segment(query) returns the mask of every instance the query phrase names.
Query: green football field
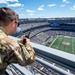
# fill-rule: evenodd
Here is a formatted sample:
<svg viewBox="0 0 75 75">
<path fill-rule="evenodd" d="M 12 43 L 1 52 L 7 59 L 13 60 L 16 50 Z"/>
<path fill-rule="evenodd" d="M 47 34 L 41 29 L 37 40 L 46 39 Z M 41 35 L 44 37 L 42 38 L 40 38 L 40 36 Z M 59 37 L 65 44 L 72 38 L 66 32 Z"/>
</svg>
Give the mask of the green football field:
<svg viewBox="0 0 75 75">
<path fill-rule="evenodd" d="M 75 38 L 73 37 L 65 36 L 57 35 L 52 41 L 50 45 L 48 45 L 49 47 L 57 49 L 63 51 L 70 53 L 75 54 Z"/>
</svg>

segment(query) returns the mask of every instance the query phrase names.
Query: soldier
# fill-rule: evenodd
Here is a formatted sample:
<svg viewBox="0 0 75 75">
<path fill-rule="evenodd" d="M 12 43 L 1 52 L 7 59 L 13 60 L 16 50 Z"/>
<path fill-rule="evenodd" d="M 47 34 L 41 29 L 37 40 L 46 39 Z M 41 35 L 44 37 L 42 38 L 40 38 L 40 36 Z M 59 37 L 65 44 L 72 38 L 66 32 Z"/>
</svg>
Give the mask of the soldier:
<svg viewBox="0 0 75 75">
<path fill-rule="evenodd" d="M 30 40 L 28 38 L 24 37 L 23 37 L 21 41 L 18 42 L 8 37 L 8 35 L 13 34 L 15 32 L 18 25 L 18 16 L 14 11 L 9 8 L 5 7 L 1 7 L 0 10 L 0 75 L 4 75 L 4 73 L 8 65 L 12 63 L 17 63 L 21 65 L 21 66 L 25 66 L 31 64 L 35 59 L 35 53 L 33 49 L 30 44 Z M 24 39 L 26 39 L 26 43 L 24 44 L 22 44 Z"/>
</svg>

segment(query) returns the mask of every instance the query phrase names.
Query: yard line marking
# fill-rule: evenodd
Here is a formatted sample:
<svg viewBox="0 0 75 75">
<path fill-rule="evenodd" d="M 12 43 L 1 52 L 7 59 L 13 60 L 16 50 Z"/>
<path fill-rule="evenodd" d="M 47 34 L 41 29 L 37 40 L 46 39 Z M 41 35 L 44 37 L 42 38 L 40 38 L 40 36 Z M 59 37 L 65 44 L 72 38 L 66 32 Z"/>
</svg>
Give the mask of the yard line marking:
<svg viewBox="0 0 75 75">
<path fill-rule="evenodd" d="M 51 47 L 58 37 L 58 34 L 57 36 L 51 44 L 50 47 Z"/>
<path fill-rule="evenodd" d="M 62 41 L 63 37 L 61 37 L 59 42 L 58 45 L 58 49 Z M 60 50 L 61 50 L 61 49 L 60 48 Z"/>
</svg>

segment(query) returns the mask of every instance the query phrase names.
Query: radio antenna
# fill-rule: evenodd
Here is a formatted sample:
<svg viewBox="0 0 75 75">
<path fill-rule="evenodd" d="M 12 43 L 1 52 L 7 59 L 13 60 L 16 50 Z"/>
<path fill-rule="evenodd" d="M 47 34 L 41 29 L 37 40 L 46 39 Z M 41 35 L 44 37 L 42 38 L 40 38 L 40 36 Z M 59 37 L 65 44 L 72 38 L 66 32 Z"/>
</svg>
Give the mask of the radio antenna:
<svg viewBox="0 0 75 75">
<path fill-rule="evenodd" d="M 33 27 L 33 25 L 32 25 L 28 34 L 29 35 L 25 35 L 26 38 L 30 38 L 30 34 Z M 26 39 L 24 39 L 23 42 L 24 45 L 26 43 Z"/>
</svg>

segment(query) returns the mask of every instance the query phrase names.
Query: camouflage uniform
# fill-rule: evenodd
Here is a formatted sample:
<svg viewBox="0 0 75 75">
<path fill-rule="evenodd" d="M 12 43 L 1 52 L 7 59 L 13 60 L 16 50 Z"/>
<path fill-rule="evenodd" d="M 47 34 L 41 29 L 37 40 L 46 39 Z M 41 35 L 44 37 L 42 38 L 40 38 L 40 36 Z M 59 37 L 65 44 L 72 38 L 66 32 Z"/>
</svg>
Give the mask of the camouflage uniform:
<svg viewBox="0 0 75 75">
<path fill-rule="evenodd" d="M 8 65 L 12 63 L 18 63 L 23 66 L 30 64 L 35 60 L 35 53 L 33 49 L 30 44 L 27 43 L 24 45 L 19 42 L 17 42 L 14 40 L 8 37 L 5 31 L 1 26 L 0 29 L 0 75 L 4 75 L 4 73 Z"/>
</svg>

